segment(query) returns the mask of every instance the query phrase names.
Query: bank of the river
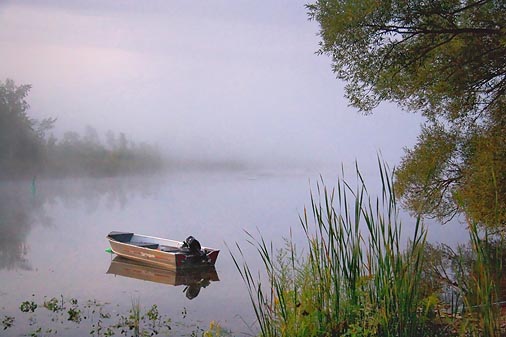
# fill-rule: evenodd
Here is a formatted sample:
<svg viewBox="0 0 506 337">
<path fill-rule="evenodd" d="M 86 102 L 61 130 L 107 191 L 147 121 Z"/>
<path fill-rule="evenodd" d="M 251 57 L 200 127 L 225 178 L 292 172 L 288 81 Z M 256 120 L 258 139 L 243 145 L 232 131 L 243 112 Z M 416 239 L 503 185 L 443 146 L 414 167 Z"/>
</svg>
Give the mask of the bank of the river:
<svg viewBox="0 0 506 337">
<path fill-rule="evenodd" d="M 289 240 L 284 248 L 277 250 L 262 237 L 250 236 L 263 262 L 266 282 L 251 269 L 240 247 L 235 250 L 234 261 L 248 290 L 260 329 L 260 337 L 284 336 L 289 337 L 358 336 L 504 336 L 506 332 L 506 317 L 501 310 L 506 300 L 504 284 L 503 266 L 506 261 L 506 246 L 503 236 L 472 224 L 468 225 L 469 243 L 453 249 L 446 244 L 432 245 L 427 242 L 427 231 L 421 218 L 412 220 L 413 233 L 406 242 L 401 231 L 406 224 L 401 221 L 393 187 L 393 179 L 384 166 L 381 171 L 382 193 L 377 197 L 371 198 L 358 171 L 359 184 L 355 189 L 341 179 L 335 189 L 327 190 L 322 183 L 313 195 L 311 205 L 301 216 L 301 222 L 308 241 L 302 247 Z"/>
</svg>

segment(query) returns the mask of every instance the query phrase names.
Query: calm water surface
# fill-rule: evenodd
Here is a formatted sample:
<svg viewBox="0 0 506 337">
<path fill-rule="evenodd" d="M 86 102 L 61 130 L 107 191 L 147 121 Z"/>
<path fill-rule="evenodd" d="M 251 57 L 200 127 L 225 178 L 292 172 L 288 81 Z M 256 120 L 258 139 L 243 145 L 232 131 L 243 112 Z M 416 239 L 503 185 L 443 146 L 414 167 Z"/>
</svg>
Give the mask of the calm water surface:
<svg viewBox="0 0 506 337">
<path fill-rule="evenodd" d="M 247 244 L 244 230 L 254 234 L 260 232 L 268 240 L 280 247 L 292 228 L 294 240 L 302 245 L 303 237 L 299 229 L 299 215 L 309 203 L 309 190 L 319 178 L 319 173 L 307 171 L 285 171 L 281 172 L 191 172 L 170 174 L 160 177 L 64 180 L 13 182 L 0 183 L 0 320 L 7 316 L 20 316 L 19 303 L 31 299 L 40 304 L 46 298 L 56 297 L 75 298 L 80 301 L 95 300 L 110 303 L 113 311 L 128 312 L 133 300 L 138 300 L 143 308 L 156 304 L 162 314 L 178 320 L 184 312 L 185 319 L 204 328 L 213 320 L 233 331 L 235 335 L 247 335 L 255 331 L 253 314 L 245 288 L 227 249 L 238 243 L 244 251 L 253 270 L 258 269 L 260 263 L 252 247 Z M 172 285 L 107 273 L 114 256 L 105 252 L 108 245 L 105 237 L 111 230 L 130 231 L 183 241 L 189 234 L 195 236 L 203 245 L 222 249 L 216 265 L 217 281 L 211 282 L 192 299 L 188 299 L 184 285 Z M 431 226 L 428 237 L 435 241 L 443 241 L 451 244 L 466 240 L 465 230 L 458 225 Z M 4 334 L 17 335 L 30 332 L 29 321 L 18 320 Z M 83 335 L 81 327 L 69 325 L 64 336 Z M 324 177 L 330 186 L 334 186 L 336 174 L 330 173 Z"/>
</svg>

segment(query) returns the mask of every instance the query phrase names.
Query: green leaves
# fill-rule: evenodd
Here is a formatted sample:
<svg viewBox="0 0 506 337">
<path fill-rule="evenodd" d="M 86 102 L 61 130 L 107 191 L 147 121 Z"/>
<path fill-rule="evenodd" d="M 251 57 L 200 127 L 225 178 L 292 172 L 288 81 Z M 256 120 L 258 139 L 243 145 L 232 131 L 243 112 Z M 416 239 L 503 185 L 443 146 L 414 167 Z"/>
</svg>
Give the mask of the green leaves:
<svg viewBox="0 0 506 337">
<path fill-rule="evenodd" d="M 396 171 L 396 192 L 403 196 L 405 205 L 416 214 L 432 215 L 442 220 L 452 217 L 458 210 L 454 204 L 452 197 L 461 178 L 461 174 L 458 163 L 453 161 L 458 155 L 459 148 L 458 135 L 439 126 L 424 126 L 414 149 L 407 151 L 399 167 Z"/>
<path fill-rule="evenodd" d="M 482 1 L 467 5 L 463 2 L 450 0 L 434 2 L 408 1 L 393 1 L 321 0 L 308 6 L 310 18 L 320 23 L 322 41 L 319 52 L 332 57 L 334 73 L 347 82 L 346 93 L 352 105 L 367 113 L 383 100 L 393 101 L 411 110 L 418 111 L 429 117 L 443 114 L 450 118 L 453 114 L 460 117 L 470 114 L 481 115 L 484 108 L 488 109 L 499 103 L 495 99 L 501 95 L 506 87 L 504 80 L 504 44 L 506 40 L 505 22 L 506 8 L 498 2 Z"/>
<path fill-rule="evenodd" d="M 37 305 L 35 302 L 31 301 L 25 301 L 21 303 L 20 308 L 21 311 L 26 313 L 29 312 L 35 312 L 36 308 L 37 310 Z"/>
<path fill-rule="evenodd" d="M 407 152 L 397 173 L 399 192 L 412 211 L 446 220 L 450 219 L 458 212 L 465 212 L 482 225 L 496 226 L 505 224 L 506 215 L 496 210 L 506 209 L 505 136 L 506 126 L 506 6 L 503 1 L 458 1 L 453 0 L 427 1 L 320 0 L 308 6 L 310 18 L 319 22 L 321 41 L 319 53 L 332 57 L 333 69 L 339 79 L 346 81 L 346 95 L 352 105 L 367 114 L 383 101 L 391 101 L 410 111 L 420 113 L 428 119 L 417 145 Z M 494 209 L 495 215 L 486 209 Z"/>
</svg>

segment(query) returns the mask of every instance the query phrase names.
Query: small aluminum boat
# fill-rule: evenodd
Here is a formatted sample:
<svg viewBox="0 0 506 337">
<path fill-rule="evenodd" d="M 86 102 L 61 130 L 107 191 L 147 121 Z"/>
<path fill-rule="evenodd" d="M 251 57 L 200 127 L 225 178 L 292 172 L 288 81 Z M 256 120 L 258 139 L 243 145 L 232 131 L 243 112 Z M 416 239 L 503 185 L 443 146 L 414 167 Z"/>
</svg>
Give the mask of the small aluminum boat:
<svg viewBox="0 0 506 337">
<path fill-rule="evenodd" d="M 171 269 L 178 269 L 190 267 L 209 266 L 214 266 L 220 250 L 205 247 L 201 247 L 199 242 L 191 236 L 183 242 L 126 232 L 119 232 L 113 231 L 107 235 L 112 251 L 116 254 L 125 258 L 135 260 L 159 267 Z"/>
</svg>

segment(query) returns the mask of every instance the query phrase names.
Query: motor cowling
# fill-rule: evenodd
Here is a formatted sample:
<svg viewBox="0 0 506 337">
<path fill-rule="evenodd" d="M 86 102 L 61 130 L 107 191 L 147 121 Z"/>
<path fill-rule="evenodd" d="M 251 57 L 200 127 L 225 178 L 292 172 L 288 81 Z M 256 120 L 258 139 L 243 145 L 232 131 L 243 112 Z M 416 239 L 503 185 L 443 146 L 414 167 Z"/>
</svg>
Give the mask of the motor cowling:
<svg viewBox="0 0 506 337">
<path fill-rule="evenodd" d="M 210 260 L 206 253 L 202 248 L 199 241 L 192 236 L 189 236 L 183 243 L 183 249 L 186 249 L 193 256 L 187 258 L 189 262 L 198 262 L 196 261 L 205 262 L 210 262 Z"/>
<path fill-rule="evenodd" d="M 198 240 L 193 237 L 194 236 L 189 236 L 185 241 L 185 245 L 192 253 L 200 255 L 201 253 L 201 246 Z"/>
</svg>

